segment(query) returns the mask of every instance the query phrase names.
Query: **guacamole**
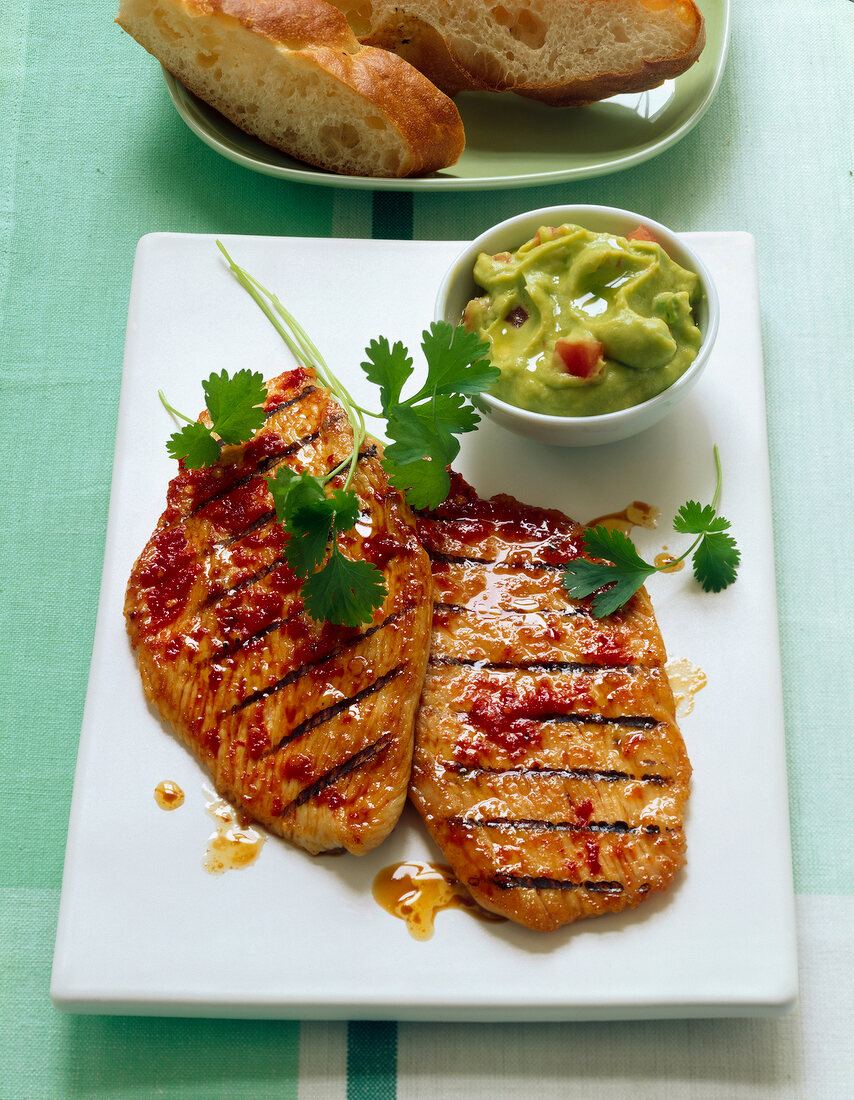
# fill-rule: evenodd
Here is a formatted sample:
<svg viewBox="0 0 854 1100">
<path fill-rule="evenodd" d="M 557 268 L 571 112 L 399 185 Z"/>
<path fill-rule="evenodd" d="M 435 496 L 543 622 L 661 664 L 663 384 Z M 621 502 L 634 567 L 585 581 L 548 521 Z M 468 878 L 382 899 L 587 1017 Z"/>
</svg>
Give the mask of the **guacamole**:
<svg viewBox="0 0 854 1100">
<path fill-rule="evenodd" d="M 591 231 L 574 225 L 542 228 L 514 253 L 480 254 L 474 268 L 475 282 L 487 292 L 467 305 L 463 323 L 491 345 L 491 360 L 502 374 L 489 393 L 505 402 L 534 412 L 567 416 L 589 416 L 634 406 L 663 391 L 682 375 L 697 355 L 702 339 L 691 310 L 700 293 L 699 276 L 677 265 L 643 228 L 625 238 Z"/>
</svg>

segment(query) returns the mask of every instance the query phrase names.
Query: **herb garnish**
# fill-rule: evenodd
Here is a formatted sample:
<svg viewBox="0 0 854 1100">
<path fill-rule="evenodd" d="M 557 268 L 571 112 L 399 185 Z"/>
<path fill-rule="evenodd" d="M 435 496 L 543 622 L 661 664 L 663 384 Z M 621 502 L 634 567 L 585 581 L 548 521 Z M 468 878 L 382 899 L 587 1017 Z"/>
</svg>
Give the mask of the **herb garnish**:
<svg viewBox="0 0 854 1100">
<path fill-rule="evenodd" d="M 435 508 L 446 499 L 451 487 L 447 468 L 459 452 L 460 444 L 456 436 L 473 430 L 479 422 L 479 415 L 468 399 L 480 393 L 499 377 L 500 371 L 491 365 L 487 357 L 489 346 L 461 326 L 454 328 L 446 322 L 434 322 L 422 335 L 422 349 L 428 365 L 427 377 L 421 389 L 405 400 L 401 400 L 401 390 L 412 373 L 412 361 L 401 342 L 390 345 L 384 337 L 373 341 L 366 350 L 368 361 L 361 364 L 369 380 L 379 385 L 382 413 L 387 422 L 387 434 L 394 441 L 386 448 L 383 463 L 391 483 L 405 494 L 407 501 L 415 508 Z"/>
<path fill-rule="evenodd" d="M 216 436 L 226 444 L 236 444 L 247 442 L 263 424 L 265 417 L 263 406 L 266 396 L 266 389 L 262 374 L 244 369 L 239 371 L 231 378 L 225 370 L 220 374 L 213 373 L 203 384 L 209 414 L 212 424 L 211 428 L 182 414 L 168 403 L 162 391 L 158 391 L 161 401 L 172 414 L 186 422 L 186 427 L 171 436 L 167 444 L 168 453 L 192 470 L 213 465 L 219 457 L 221 448 Z"/>
<path fill-rule="evenodd" d="M 612 531 L 600 525 L 584 532 L 584 550 L 610 564 L 577 559 L 566 566 L 563 578 L 564 585 L 573 597 L 582 598 L 594 593 L 592 612 L 595 617 L 603 619 L 625 604 L 652 574 L 670 569 L 693 553 L 693 574 L 705 591 L 718 592 L 735 582 L 741 554 L 729 532 L 730 523 L 715 512 L 722 485 L 722 473 L 718 447 L 714 446 L 717 481 L 712 504 L 704 506 L 690 500 L 679 509 L 672 525 L 678 534 L 693 534 L 697 537 L 683 554 L 661 566 L 650 565 L 640 557 L 631 539 L 620 531 Z"/>
<path fill-rule="evenodd" d="M 278 517 L 290 537 L 284 552 L 287 563 L 303 581 L 301 590 L 307 612 L 315 619 L 352 627 L 369 622 L 388 594 L 381 571 L 371 562 L 350 560 L 338 546 L 338 536 L 354 528 L 360 513 L 359 499 L 350 487 L 366 433 L 365 416 L 386 420 L 390 443 L 382 461 L 391 484 L 402 491 L 413 508 L 433 508 L 445 500 L 451 487 L 447 467 L 460 451 L 457 436 L 475 429 L 480 417 L 470 401 L 500 375 L 486 357 L 489 347 L 463 328 L 436 321 L 422 335 L 422 347 L 428 367 L 426 382 L 413 396 L 402 400 L 401 391 L 413 372 L 412 359 L 400 341 L 390 345 L 385 336 L 371 342 L 361 365 L 369 380 L 380 386 L 381 412 L 372 412 L 357 405 L 330 369 L 310 338 L 277 297 L 236 264 L 219 241 L 218 245 L 233 274 L 269 319 L 298 361 L 314 370 L 323 385 L 333 393 L 348 417 L 354 436 L 353 451 L 325 475 L 300 474 L 283 465 L 267 480 Z M 213 465 L 221 455 L 218 439 L 231 444 L 249 441 L 264 420 L 263 404 L 266 393 L 262 375 L 243 370 L 230 379 L 225 371 L 203 382 L 213 428 L 191 421 L 172 407 L 161 392 L 159 397 L 168 410 L 188 423 L 168 440 L 169 453 L 191 468 Z M 341 488 L 329 488 L 333 479 L 344 477 Z"/>
</svg>

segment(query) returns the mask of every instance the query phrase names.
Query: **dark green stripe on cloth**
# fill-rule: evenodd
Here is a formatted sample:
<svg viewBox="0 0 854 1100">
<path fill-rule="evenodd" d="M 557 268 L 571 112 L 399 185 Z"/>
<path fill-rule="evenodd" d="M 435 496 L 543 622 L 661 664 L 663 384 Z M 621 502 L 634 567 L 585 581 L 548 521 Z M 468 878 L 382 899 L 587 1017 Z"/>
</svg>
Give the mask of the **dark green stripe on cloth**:
<svg viewBox="0 0 854 1100">
<path fill-rule="evenodd" d="M 372 238 L 377 239 L 411 239 L 413 234 L 413 193 L 407 192 L 374 191 L 373 195 L 372 210 Z"/>
<path fill-rule="evenodd" d="M 396 1100 L 397 1051 L 397 1025 L 393 1022 L 369 1022 L 355 1021 L 348 1023 L 347 1085 L 347 1100 Z"/>
</svg>

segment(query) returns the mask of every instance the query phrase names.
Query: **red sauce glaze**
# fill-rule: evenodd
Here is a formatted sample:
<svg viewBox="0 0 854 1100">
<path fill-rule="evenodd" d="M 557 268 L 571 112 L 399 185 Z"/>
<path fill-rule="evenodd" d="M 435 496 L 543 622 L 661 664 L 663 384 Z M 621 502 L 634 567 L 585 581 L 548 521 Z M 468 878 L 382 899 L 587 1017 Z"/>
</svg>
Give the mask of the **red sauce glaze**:
<svg viewBox="0 0 854 1100">
<path fill-rule="evenodd" d="M 509 496 L 501 495 L 488 499 L 480 499 L 475 492 L 458 474 L 451 473 L 451 493 L 446 501 L 419 520 L 419 534 L 426 545 L 437 549 L 431 520 L 447 520 L 453 523 L 452 531 L 448 532 L 453 539 L 469 544 L 481 543 L 491 535 L 509 543 L 539 544 L 536 549 L 543 560 L 556 565 L 582 554 L 583 531 L 574 526 L 559 512 L 523 504 Z"/>
<path fill-rule="evenodd" d="M 279 556 L 287 543 L 288 537 L 282 526 L 271 517 L 270 522 L 244 536 L 230 548 L 231 563 L 237 567 L 247 567 L 253 571 L 268 559 L 268 555 Z"/>
<path fill-rule="evenodd" d="M 167 491 L 167 515 L 173 518 L 178 514 L 186 515 L 201 503 L 207 500 L 227 484 L 234 480 L 233 467 L 216 466 L 194 470 L 181 467 L 178 474 L 169 484 Z"/>
<path fill-rule="evenodd" d="M 210 730 L 203 735 L 202 742 L 204 748 L 208 751 L 215 755 L 218 753 L 221 743 L 220 735 L 214 730 Z"/>
<path fill-rule="evenodd" d="M 542 719 L 549 716 L 593 711 L 597 705 L 588 689 L 588 677 L 579 676 L 568 682 L 538 684 L 532 691 L 519 694 L 512 688 L 484 678 L 476 678 L 466 690 L 466 697 L 469 702 L 468 723 L 482 731 L 485 737 L 460 738 L 454 748 L 455 760 L 468 766 L 475 766 L 486 748 L 493 746 L 503 749 L 512 761 L 517 761 L 542 743 Z"/>
<path fill-rule="evenodd" d="M 296 753 L 286 759 L 282 767 L 282 777 L 286 780 L 294 780 L 304 783 L 311 782 L 315 777 L 315 768 L 311 757 L 303 753 Z"/>
<path fill-rule="evenodd" d="M 302 582 L 287 565 L 281 565 L 269 575 L 268 580 L 269 588 L 283 597 L 298 590 L 301 586 Z M 301 614 L 303 610 L 303 601 L 299 599 L 291 602 L 288 612 L 289 617 Z"/>
<path fill-rule="evenodd" d="M 145 632 L 153 634 L 174 621 L 186 606 L 190 593 L 199 571 L 194 554 L 181 528 L 160 528 L 151 539 L 151 553 L 139 572 L 139 582 L 147 606 L 148 618 L 144 625 Z"/>
<path fill-rule="evenodd" d="M 364 540 L 362 547 L 362 557 L 382 570 L 389 561 L 399 553 L 402 548 L 401 540 L 386 532 L 381 531 Z"/>
<path fill-rule="evenodd" d="M 288 542 L 288 537 L 282 525 L 271 520 L 270 524 L 251 532 L 243 537 L 240 544 L 241 548 L 256 550 L 261 549 L 274 549 L 281 552 Z"/>
<path fill-rule="evenodd" d="M 180 636 L 171 636 L 164 647 L 164 654 L 165 658 L 171 661 L 176 660 L 183 647 L 183 643 Z"/>
<path fill-rule="evenodd" d="M 336 648 L 347 640 L 356 637 L 360 633 L 359 628 L 351 628 L 338 626 L 325 622 L 321 625 L 304 617 L 296 618 L 296 611 L 291 609 L 288 616 L 287 627 L 288 635 L 295 643 L 294 665 L 308 664 L 326 656 L 330 651 Z"/>
<path fill-rule="evenodd" d="M 250 469 L 266 458 L 278 455 L 284 450 L 285 445 L 281 436 L 275 432 L 261 433 L 244 446 L 240 463 L 236 471 L 244 476 Z"/>
<path fill-rule="evenodd" d="M 225 462 L 221 459 L 212 467 L 192 470 L 181 467 L 177 476 L 170 482 L 167 492 L 167 517 L 173 519 L 205 506 L 216 494 L 221 494 L 252 471 L 259 462 L 282 452 L 284 445 L 282 438 L 276 432 L 268 432 L 260 435 L 237 451 L 233 461 Z"/>
<path fill-rule="evenodd" d="M 295 395 L 311 377 L 308 371 L 303 367 L 299 367 L 271 380 L 268 384 L 268 395 L 264 406 L 265 411 L 269 411 Z"/>
<path fill-rule="evenodd" d="M 599 664 L 619 666 L 630 663 L 630 656 L 618 637 L 600 630 L 596 632 L 591 638 L 586 640 L 583 650 L 584 660 Z"/>
<path fill-rule="evenodd" d="M 231 605 L 220 605 L 217 611 L 217 622 L 224 636 L 230 641 L 243 641 L 279 620 L 283 609 L 283 599 L 280 593 L 263 589 L 253 589 L 248 602 Z"/>
<path fill-rule="evenodd" d="M 647 737 L 642 733 L 633 733 L 621 741 L 620 747 L 624 755 L 628 757 L 632 756 L 642 747 L 647 744 Z"/>
<path fill-rule="evenodd" d="M 599 857 L 600 848 L 597 840 L 591 836 L 584 837 L 585 858 L 588 868 L 592 874 L 597 874 L 601 872 L 601 865 Z"/>
<path fill-rule="evenodd" d="M 318 792 L 314 797 L 315 802 L 327 805 L 331 809 L 336 809 L 344 804 L 345 799 L 335 787 L 331 785 Z"/>
<path fill-rule="evenodd" d="M 592 816 L 593 806 L 591 799 L 585 799 L 574 807 L 575 815 L 579 824 L 587 824 Z"/>
<path fill-rule="evenodd" d="M 259 709 L 253 717 L 247 729 L 246 740 L 247 751 L 251 759 L 259 759 L 271 746 L 270 736 L 264 720 L 263 712 Z"/>
<path fill-rule="evenodd" d="M 274 796 L 271 803 L 271 810 L 273 815 L 276 816 L 280 815 L 284 809 L 284 803 L 278 796 Z"/>
<path fill-rule="evenodd" d="M 218 664 L 211 664 L 208 676 L 208 686 L 211 691 L 215 691 L 221 684 L 225 671 L 224 667 Z"/>
<path fill-rule="evenodd" d="M 537 683 L 530 691 L 519 692 L 511 685 L 505 685 L 485 677 L 476 677 L 465 691 L 470 702 L 472 714 L 479 725 L 488 724 L 520 718 L 540 719 L 549 715 L 574 713 L 580 703 L 587 705 L 589 698 L 589 677 L 580 675 L 570 680 Z"/>
<path fill-rule="evenodd" d="M 266 482 L 261 478 L 254 478 L 245 484 L 239 486 L 229 493 L 207 504 L 198 513 L 225 534 L 237 536 L 253 522 L 271 510 L 271 499 Z"/>
</svg>

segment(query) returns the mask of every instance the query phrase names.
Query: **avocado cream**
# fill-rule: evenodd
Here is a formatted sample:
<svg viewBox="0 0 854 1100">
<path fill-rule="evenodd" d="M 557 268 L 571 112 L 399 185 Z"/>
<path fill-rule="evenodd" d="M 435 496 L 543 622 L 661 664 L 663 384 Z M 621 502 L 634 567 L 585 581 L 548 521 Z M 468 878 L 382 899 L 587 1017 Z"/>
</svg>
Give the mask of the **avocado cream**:
<svg viewBox="0 0 854 1100">
<path fill-rule="evenodd" d="M 467 304 L 464 324 L 491 344 L 491 361 L 502 373 L 489 392 L 504 402 L 539 413 L 569 416 L 589 416 L 634 406 L 662 392 L 683 374 L 696 357 L 702 338 L 691 311 L 700 294 L 700 277 L 676 264 L 642 228 L 627 239 L 574 226 L 544 227 L 514 253 L 480 254 L 474 268 L 474 280 L 487 293 Z"/>
</svg>

